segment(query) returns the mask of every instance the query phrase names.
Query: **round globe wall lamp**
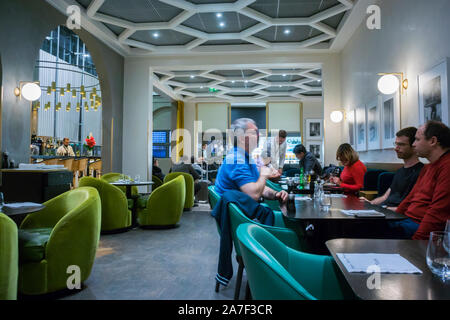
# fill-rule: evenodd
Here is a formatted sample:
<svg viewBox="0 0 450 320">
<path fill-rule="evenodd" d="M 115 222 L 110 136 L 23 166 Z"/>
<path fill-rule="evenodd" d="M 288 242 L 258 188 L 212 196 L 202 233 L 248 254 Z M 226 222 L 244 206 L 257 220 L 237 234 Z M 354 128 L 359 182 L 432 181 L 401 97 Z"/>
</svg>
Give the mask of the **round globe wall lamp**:
<svg viewBox="0 0 450 320">
<path fill-rule="evenodd" d="M 34 101 L 38 100 L 41 96 L 41 89 L 39 83 L 40 82 L 20 82 L 18 88 L 17 86 L 14 90 L 14 94 L 18 97 L 22 97 L 29 101 Z"/>
<path fill-rule="evenodd" d="M 337 123 L 339 123 L 343 120 L 344 116 L 343 112 L 338 110 L 331 112 L 330 117 L 332 122 Z"/>
<path fill-rule="evenodd" d="M 381 76 L 379 80 L 378 81 L 378 90 L 383 94 L 387 95 L 394 94 L 398 89 L 401 83 L 401 91 L 402 95 L 404 92 L 408 87 L 408 80 L 404 78 L 404 74 L 402 73 L 380 73 L 377 75 Z M 402 78 L 400 83 L 400 81 L 398 77 Z"/>
</svg>

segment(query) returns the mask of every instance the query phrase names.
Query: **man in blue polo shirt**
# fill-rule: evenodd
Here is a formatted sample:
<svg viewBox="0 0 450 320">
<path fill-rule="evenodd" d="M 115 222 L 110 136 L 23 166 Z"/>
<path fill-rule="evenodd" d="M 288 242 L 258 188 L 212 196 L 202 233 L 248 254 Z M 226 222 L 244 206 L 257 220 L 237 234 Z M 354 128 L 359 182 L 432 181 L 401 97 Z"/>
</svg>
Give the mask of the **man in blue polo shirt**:
<svg viewBox="0 0 450 320">
<path fill-rule="evenodd" d="M 254 161 L 250 155 L 253 150 L 257 147 L 259 136 L 258 128 L 253 120 L 248 118 L 241 118 L 234 121 L 231 127 L 234 134 L 234 147 L 227 155 L 223 163 L 218 172 L 215 184 L 215 191 L 220 195 L 229 190 L 238 190 L 244 192 L 252 198 L 257 201 L 262 197 L 272 200 L 280 199 L 285 203 L 288 195 L 285 191 L 278 192 L 266 186 L 266 180 L 275 173 L 273 168 L 265 166 L 261 166 L 259 171 Z"/>
</svg>

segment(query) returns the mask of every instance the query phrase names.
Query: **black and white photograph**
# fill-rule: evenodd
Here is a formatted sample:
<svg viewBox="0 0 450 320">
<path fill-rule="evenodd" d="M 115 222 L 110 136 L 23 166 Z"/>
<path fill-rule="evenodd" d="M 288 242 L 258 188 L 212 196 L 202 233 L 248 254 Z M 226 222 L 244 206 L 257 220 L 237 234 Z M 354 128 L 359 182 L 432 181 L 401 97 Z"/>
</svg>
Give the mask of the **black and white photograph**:
<svg viewBox="0 0 450 320">
<path fill-rule="evenodd" d="M 396 133 L 400 128 L 400 122 L 399 97 L 398 93 L 392 95 L 382 96 L 381 105 L 381 131 L 382 149 L 390 149 L 394 147 Z"/>
<path fill-rule="evenodd" d="M 306 119 L 306 138 L 309 139 L 319 140 L 323 139 L 323 120 L 321 119 Z"/>
<path fill-rule="evenodd" d="M 356 114 L 356 130 L 357 146 L 357 150 L 360 151 L 365 151 L 367 150 L 366 139 L 366 111 L 364 106 L 359 108 L 358 107 Z"/>
<path fill-rule="evenodd" d="M 367 106 L 367 128 L 368 150 L 373 150 L 380 149 L 380 123 L 379 102 L 379 97 L 370 102 Z"/>
<path fill-rule="evenodd" d="M 420 124 L 430 120 L 441 121 L 448 125 L 448 66 L 449 68 L 448 59 L 444 61 L 430 70 L 420 75 L 419 76 L 419 110 Z"/>
<path fill-rule="evenodd" d="M 355 111 L 354 109 L 352 110 L 347 112 L 346 115 L 348 131 L 348 136 L 349 138 L 348 143 L 354 148 L 356 147 L 355 136 Z"/>
<path fill-rule="evenodd" d="M 307 141 L 306 146 L 307 151 L 312 153 L 319 162 L 322 162 L 322 141 Z"/>
</svg>

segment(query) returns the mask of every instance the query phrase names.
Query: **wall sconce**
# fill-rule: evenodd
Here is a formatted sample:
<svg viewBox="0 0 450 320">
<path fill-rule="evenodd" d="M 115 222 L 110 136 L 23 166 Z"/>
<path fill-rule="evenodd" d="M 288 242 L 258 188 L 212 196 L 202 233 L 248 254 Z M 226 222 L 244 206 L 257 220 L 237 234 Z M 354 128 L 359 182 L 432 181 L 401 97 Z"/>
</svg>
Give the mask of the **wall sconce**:
<svg viewBox="0 0 450 320">
<path fill-rule="evenodd" d="M 14 89 L 14 94 L 18 97 L 23 96 L 26 100 L 31 101 L 35 101 L 39 99 L 41 95 L 41 89 L 39 84 L 41 83 L 37 82 L 25 82 L 21 81 L 20 83 L 19 81 L 19 86 Z"/>
<path fill-rule="evenodd" d="M 398 76 L 402 77 L 401 78 L 401 85 L 402 91 L 401 90 L 402 95 L 404 92 L 408 87 L 408 80 L 404 79 L 404 75 L 401 71 L 400 73 L 379 73 L 378 75 L 382 77 L 378 80 L 378 90 L 382 93 L 387 95 L 395 93 L 398 89 L 400 85 L 400 80 L 399 82 Z"/>
<path fill-rule="evenodd" d="M 344 118 L 344 115 L 342 111 L 337 110 L 332 112 L 331 111 L 330 117 L 332 122 L 336 123 L 340 123 Z"/>
</svg>

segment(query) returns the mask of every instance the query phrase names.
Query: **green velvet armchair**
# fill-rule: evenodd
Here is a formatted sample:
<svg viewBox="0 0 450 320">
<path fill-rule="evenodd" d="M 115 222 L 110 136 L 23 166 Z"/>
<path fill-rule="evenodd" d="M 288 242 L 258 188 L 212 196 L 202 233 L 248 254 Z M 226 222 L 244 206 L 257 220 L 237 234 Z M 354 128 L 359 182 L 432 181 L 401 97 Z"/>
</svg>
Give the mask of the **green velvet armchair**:
<svg viewBox="0 0 450 320">
<path fill-rule="evenodd" d="M 128 202 L 124 193 L 117 187 L 103 180 L 90 177 L 83 177 L 79 182 L 79 187 L 94 187 L 99 193 L 101 201 L 101 231 L 112 231 L 130 227 L 132 222 L 132 217 L 131 210 L 128 209 Z"/>
<path fill-rule="evenodd" d="M 99 241 L 101 222 L 101 201 L 98 191 L 91 187 L 81 187 L 62 194 L 44 203 L 46 207 L 42 210 L 31 214 L 26 217 L 20 226 L 19 233 L 19 292 L 28 295 L 38 295 L 62 290 L 67 288 L 70 266 L 78 266 L 80 273 L 80 283 L 84 282 L 90 275 Z"/>
<path fill-rule="evenodd" d="M 246 223 L 239 226 L 236 232 L 245 266 L 251 292 L 253 299 L 259 300 L 263 299 L 270 300 L 314 300 L 318 299 L 335 300 L 351 299 L 355 298 L 331 256 L 323 256 L 310 254 L 298 251 L 287 246 L 279 240 L 272 234 L 260 226 Z"/>
<path fill-rule="evenodd" d="M 193 207 L 194 205 L 194 180 L 192 176 L 190 174 L 182 172 L 172 172 L 165 176 L 164 180 L 164 184 L 165 183 L 181 175 L 184 177 L 186 188 L 186 197 L 184 205 L 184 209 L 189 209 Z"/>
<path fill-rule="evenodd" d="M 163 184 L 163 181 L 158 177 L 154 175 L 152 175 L 152 180 L 154 183 L 152 186 L 152 190 L 154 190 Z"/>
<path fill-rule="evenodd" d="M 104 180 L 109 183 L 114 182 L 122 178 L 123 175 L 125 178 L 132 179 L 128 176 L 120 174 L 122 173 L 108 173 L 101 176 L 101 179 Z M 138 188 L 137 186 L 133 186 L 132 185 L 131 190 L 132 197 L 139 197 L 139 193 Z M 126 187 L 124 186 L 118 186 L 119 189 L 123 191 L 124 194 L 126 194 Z"/>
<path fill-rule="evenodd" d="M 18 233 L 16 224 L 7 216 L 0 212 L 0 300 L 17 300 L 18 269 Z"/>
<path fill-rule="evenodd" d="M 138 218 L 138 223 L 144 227 L 158 227 L 162 228 L 173 227 L 178 223 L 181 217 L 183 210 L 185 198 L 185 182 L 183 176 L 179 175 L 178 177 L 165 183 L 151 193 L 147 201 L 146 208 L 137 208 Z"/>
</svg>

